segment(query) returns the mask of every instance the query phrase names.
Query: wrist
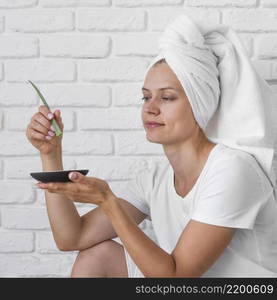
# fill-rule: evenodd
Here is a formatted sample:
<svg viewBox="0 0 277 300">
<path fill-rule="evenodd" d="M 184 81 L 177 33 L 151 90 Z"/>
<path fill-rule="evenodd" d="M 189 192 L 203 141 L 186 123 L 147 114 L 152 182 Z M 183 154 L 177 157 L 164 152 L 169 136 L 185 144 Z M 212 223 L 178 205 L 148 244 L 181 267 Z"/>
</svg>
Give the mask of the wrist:
<svg viewBox="0 0 277 300">
<path fill-rule="evenodd" d="M 41 163 L 42 163 L 43 171 L 50 171 L 63 170 L 62 158 L 62 154 L 61 150 L 56 150 L 58 151 L 54 151 L 48 154 L 44 154 L 40 153 Z"/>
<path fill-rule="evenodd" d="M 41 158 L 47 160 L 59 159 L 61 156 L 62 152 L 61 147 L 59 147 L 57 148 L 52 151 L 48 153 L 41 153 L 41 152 L 39 153 Z"/>
<path fill-rule="evenodd" d="M 103 199 L 99 205 L 106 213 L 109 213 L 112 209 L 114 206 L 118 204 L 119 198 L 118 198 L 112 193 L 107 196 L 103 198 Z"/>
</svg>

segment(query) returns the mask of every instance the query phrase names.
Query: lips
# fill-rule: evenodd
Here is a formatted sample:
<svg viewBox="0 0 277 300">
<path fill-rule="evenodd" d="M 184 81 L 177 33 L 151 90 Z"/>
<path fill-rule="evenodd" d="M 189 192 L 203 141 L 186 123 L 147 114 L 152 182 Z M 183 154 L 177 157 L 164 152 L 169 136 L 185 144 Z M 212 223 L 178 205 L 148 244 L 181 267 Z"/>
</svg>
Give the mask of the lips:
<svg viewBox="0 0 277 300">
<path fill-rule="evenodd" d="M 164 126 L 165 125 L 160 123 L 154 122 L 146 122 L 145 125 L 147 128 L 152 128 Z"/>
</svg>

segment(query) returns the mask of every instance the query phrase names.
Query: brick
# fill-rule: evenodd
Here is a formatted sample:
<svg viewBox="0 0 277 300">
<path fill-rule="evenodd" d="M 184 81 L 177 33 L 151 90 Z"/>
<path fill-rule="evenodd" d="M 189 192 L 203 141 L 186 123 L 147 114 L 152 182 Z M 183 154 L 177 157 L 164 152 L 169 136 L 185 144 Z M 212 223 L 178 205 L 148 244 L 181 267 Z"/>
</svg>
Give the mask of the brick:
<svg viewBox="0 0 277 300">
<path fill-rule="evenodd" d="M 57 60 L 45 60 L 34 60 L 30 61 L 26 60 L 22 61 L 18 60 L 6 61 L 6 75 L 7 81 L 12 82 L 18 82 L 30 80 L 34 81 L 36 84 L 36 81 L 53 82 L 66 82 L 75 80 L 76 74 L 75 63 L 71 61 Z"/>
<path fill-rule="evenodd" d="M 41 161 L 39 157 L 25 158 L 18 158 L 14 157 L 14 158 L 7 159 L 6 157 L 5 162 L 5 175 L 7 179 L 28 179 L 32 180 L 32 178 L 29 173 L 35 172 L 39 172 L 41 169 Z M 21 145 L 21 143 L 18 144 Z M 12 147 L 9 148 L 12 149 Z"/>
<path fill-rule="evenodd" d="M 1 33 L 4 29 L 4 17 L 2 16 L 0 16 L 0 31 Z"/>
<path fill-rule="evenodd" d="M 4 178 L 3 177 L 3 163 L 1 159 L 0 161 L 0 179 Z"/>
<path fill-rule="evenodd" d="M 34 237 L 33 233 L 29 232 L 16 232 L 11 231 L 7 232 L 1 232 L 0 235 L 0 253 L 18 253 L 23 252 L 25 253 L 34 251 Z"/>
<path fill-rule="evenodd" d="M 114 87 L 114 106 L 120 106 L 118 107 L 125 106 L 135 106 L 141 108 L 143 103 L 143 100 L 141 99 L 143 96 L 141 89 L 142 88 L 142 84 L 119 84 Z"/>
<path fill-rule="evenodd" d="M 19 83 L 4 83 L 0 84 L 0 105 L 8 107 L 16 105 L 17 106 L 29 106 L 36 105 L 40 102 L 38 102 L 38 97 L 34 89 L 29 84 L 23 83 L 25 84 Z"/>
<path fill-rule="evenodd" d="M 63 115 L 63 108 L 68 106 L 72 107 L 109 107 L 111 104 L 111 90 L 109 86 L 104 84 L 81 84 L 75 83 L 73 84 L 49 84 L 45 85 L 41 84 L 39 86 L 41 91 L 47 100 L 50 107 L 58 106 L 62 105 L 61 112 Z M 0 96 L 1 94 L 1 88 L 0 90 Z M 1 104 L 1 97 L 0 102 Z"/>
<path fill-rule="evenodd" d="M 36 230 L 43 229 L 50 229 L 50 226 L 48 218 L 46 209 L 39 207 L 34 207 L 30 206 L 29 208 L 10 208 L 4 207 L 1 214 L 2 216 L 2 227 L 6 229 L 38 229 Z"/>
<path fill-rule="evenodd" d="M 79 113 L 78 122 L 78 128 L 85 130 L 100 129 L 113 129 L 111 130 L 119 129 L 123 129 L 127 130 L 134 129 L 139 129 L 143 128 L 140 116 L 140 110 L 136 108 L 126 108 L 122 108 L 102 109 L 96 109 L 83 111 Z"/>
<path fill-rule="evenodd" d="M 100 9 L 88 10 L 80 9 L 77 13 L 77 29 L 84 31 L 89 31 L 93 30 L 98 31 L 141 31 L 145 29 L 145 20 L 146 16 L 144 11 L 134 9 L 130 15 L 130 9 L 114 9 L 110 8 L 108 9 Z"/>
<path fill-rule="evenodd" d="M 10 156 L 17 155 L 33 155 L 35 154 L 39 152 L 28 142 L 26 135 L 21 132 L 21 133 L 3 131 L 1 132 L 0 133 L 0 155 Z"/>
<path fill-rule="evenodd" d="M 11 109 L 6 113 L 6 117 L 5 128 L 6 128 L 11 131 L 22 131 L 26 132 L 27 127 L 29 124 L 33 115 L 38 112 L 38 107 L 34 109 L 33 108 L 31 112 L 29 107 L 29 109 L 24 108 L 16 109 Z M 59 109 L 61 110 L 61 114 L 62 120 L 64 124 L 64 132 L 72 131 L 74 128 L 75 119 L 73 111 L 69 111 L 65 109 Z M 51 106 L 51 110 L 53 113 L 56 109 L 56 107 Z M 39 104 L 42 105 L 42 103 Z"/>
<path fill-rule="evenodd" d="M 0 45 L 1 43 L 0 52 L 0 58 L 13 58 L 30 57 L 34 57 L 38 55 L 38 40 L 37 38 L 25 37 L 3 36 L 1 37 L 0 38 Z"/>
<path fill-rule="evenodd" d="M 79 67 L 79 74 L 82 80 L 85 81 L 104 82 L 109 81 L 114 82 L 129 81 L 138 81 L 142 79 L 144 75 L 147 65 L 148 65 L 146 59 L 131 58 L 112 58 L 110 59 L 99 60 L 91 61 L 81 61 Z"/>
<path fill-rule="evenodd" d="M 135 174 L 137 171 L 144 170 L 150 170 L 153 162 L 153 158 L 144 158 L 140 156 L 139 158 L 134 158 L 118 156 L 117 157 L 113 156 L 99 157 L 80 157 L 76 158 L 77 166 L 86 166 L 86 169 L 90 169 L 88 176 L 96 177 L 105 180 L 129 180 L 131 174 Z"/>
<path fill-rule="evenodd" d="M 87 7 L 106 6 L 110 6 L 110 0 L 58 0 L 60 1 L 54 0 L 41 0 L 40 2 L 40 6 L 45 7 Z"/>
<path fill-rule="evenodd" d="M 216 7 L 252 7 L 257 5 L 257 0 L 185 0 L 185 5 L 188 6 L 207 7 L 211 7 L 209 6 Z"/>
<path fill-rule="evenodd" d="M 11 108 L 5 114 L 5 122 L 4 124 L 5 128 L 11 131 L 22 131 L 26 132 L 27 128 L 27 127 L 31 121 L 32 116 L 38 111 L 38 108 L 15 108 L 17 109 Z"/>
<path fill-rule="evenodd" d="M 277 7 L 277 3 L 276 0 L 261 0 L 261 6 L 264 7 L 270 8 L 273 7 Z"/>
<path fill-rule="evenodd" d="M 41 51 L 41 55 L 48 57 L 63 57 L 86 58 L 100 58 L 105 57 L 109 54 L 110 42 L 108 37 L 104 36 L 81 35 L 77 36 L 72 35 L 70 36 L 66 36 L 54 35 L 56 36 L 41 37 L 40 41 L 41 41 L 40 47 Z"/>
<path fill-rule="evenodd" d="M 265 34 L 267 35 L 262 35 L 257 37 L 256 40 L 256 54 L 258 58 L 263 59 L 273 58 L 277 58 L 277 34 Z"/>
<path fill-rule="evenodd" d="M 251 60 L 253 65 L 256 70 L 260 75 L 260 76 L 266 80 L 268 80 L 272 79 L 272 63 L 270 61 L 256 60 Z"/>
<path fill-rule="evenodd" d="M 3 127 L 3 116 L 4 116 L 2 111 L 0 111 L 0 131 Z"/>
<path fill-rule="evenodd" d="M 220 21 L 220 13 L 216 10 L 212 9 L 208 9 L 200 10 L 197 8 L 186 8 L 182 9 L 166 8 L 156 8 L 154 9 L 149 9 L 148 12 L 149 19 L 148 24 L 148 30 L 157 31 L 162 31 L 166 28 L 168 24 L 175 20 L 179 15 L 186 14 L 193 20 L 197 21 L 201 21 L 205 20 L 208 24 L 214 24 L 214 23 L 218 24 Z"/>
<path fill-rule="evenodd" d="M 0 180 L 0 191 L 1 189 L 0 198 L 0 204 L 20 204 L 31 203 L 35 201 L 35 195 L 34 191 L 31 186 L 30 183 L 24 183 L 13 181 L 14 182 L 10 181 L 9 182 Z"/>
<path fill-rule="evenodd" d="M 114 4 L 115 6 L 124 7 L 135 7 L 154 6 L 162 6 L 181 5 L 183 2 L 183 0 L 151 0 L 153 1 L 145 0 L 114 0 Z"/>
<path fill-rule="evenodd" d="M 53 236 L 52 232 L 36 232 L 36 251 L 39 253 L 60 253 L 60 251 L 57 246 L 53 237 Z"/>
<path fill-rule="evenodd" d="M 130 132 L 124 133 L 118 132 L 114 134 L 115 138 L 115 153 L 118 155 L 141 155 L 158 154 L 163 155 L 164 153 L 162 146 L 159 144 L 152 143 L 147 140 L 145 132 L 140 132 L 136 131 L 134 132 Z"/>
<path fill-rule="evenodd" d="M 111 154 L 113 151 L 112 135 L 105 133 L 83 132 L 76 132 L 65 135 L 63 141 L 63 153 L 66 155 L 75 155 L 82 154 L 86 155 L 101 154 L 105 155 L 106 154 Z"/>
<path fill-rule="evenodd" d="M 158 40 L 159 34 L 146 33 L 140 34 L 133 34 L 128 36 L 126 33 L 121 35 L 117 35 L 113 37 L 113 54 L 120 56 L 130 56 L 134 55 L 145 56 L 152 56 L 158 53 Z"/>
<path fill-rule="evenodd" d="M 6 9 L 13 8 L 23 8 L 36 6 L 38 2 L 38 0 L 16 0 L 10 1 L 4 0 L 0 0 L 0 8 L 8 8 Z"/>
<path fill-rule="evenodd" d="M 59 11 L 55 10 L 37 10 L 29 11 L 28 13 L 24 12 L 16 13 L 11 13 L 6 15 L 6 28 L 8 31 L 23 32 L 43 33 L 44 32 L 55 32 L 62 31 L 60 32 L 71 31 L 74 29 L 74 16 L 72 12 L 68 11 Z"/>
<path fill-rule="evenodd" d="M 39 277 L 37 278 L 45 277 L 49 278 L 56 277 L 70 277 L 70 273 L 75 259 L 78 252 L 69 252 L 73 254 L 64 253 L 58 254 L 45 255 L 31 254 L 16 254 L 11 256 L 4 254 L 0 255 L 0 277 L 18 277 L 22 278 Z"/>
<path fill-rule="evenodd" d="M 38 172 L 42 171 L 42 165 L 40 157 L 20 158 L 15 157 L 11 158 L 5 158 L 5 174 L 7 179 L 28 179 L 32 181 L 34 181 L 35 180 L 31 177 L 30 173 L 34 172 Z M 74 165 L 73 159 L 70 157 L 65 157 L 67 156 L 63 157 L 63 166 L 65 170 L 70 169 L 71 169 L 72 165 Z"/>
<path fill-rule="evenodd" d="M 4 75 L 3 68 L 3 63 L 0 63 L 0 80 L 3 80 Z"/>
<path fill-rule="evenodd" d="M 277 10 L 271 9 L 273 10 L 262 9 L 256 10 L 258 9 L 248 9 L 246 10 L 229 10 L 223 11 L 223 19 L 222 23 L 227 25 L 238 31 L 256 32 L 271 31 L 277 31 L 277 20 L 276 16 Z"/>
</svg>

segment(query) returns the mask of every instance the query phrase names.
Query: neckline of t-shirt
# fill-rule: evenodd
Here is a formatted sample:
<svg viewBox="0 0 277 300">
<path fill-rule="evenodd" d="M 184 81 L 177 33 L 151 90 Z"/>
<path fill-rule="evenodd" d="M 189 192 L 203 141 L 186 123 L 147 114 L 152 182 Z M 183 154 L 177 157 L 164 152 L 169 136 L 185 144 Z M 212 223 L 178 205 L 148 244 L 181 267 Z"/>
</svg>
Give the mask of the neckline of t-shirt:
<svg viewBox="0 0 277 300">
<path fill-rule="evenodd" d="M 211 159 L 218 150 L 218 149 L 222 148 L 223 144 L 217 143 L 214 147 L 210 152 L 208 156 L 207 160 L 200 174 L 192 188 L 187 194 L 183 197 L 178 194 L 175 188 L 174 181 L 174 171 L 171 165 L 169 163 L 170 173 L 170 185 L 172 189 L 176 196 L 182 199 L 185 199 L 189 197 L 193 193 L 201 178 L 205 172 L 208 167 L 209 163 L 210 163 Z"/>
</svg>

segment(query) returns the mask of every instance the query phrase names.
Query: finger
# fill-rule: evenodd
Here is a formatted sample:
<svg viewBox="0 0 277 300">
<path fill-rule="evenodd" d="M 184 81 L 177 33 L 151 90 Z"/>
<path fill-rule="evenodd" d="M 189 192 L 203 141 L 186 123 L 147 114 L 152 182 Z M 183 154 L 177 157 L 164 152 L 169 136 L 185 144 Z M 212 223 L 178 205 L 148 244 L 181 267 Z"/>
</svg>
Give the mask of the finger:
<svg viewBox="0 0 277 300">
<path fill-rule="evenodd" d="M 51 121 L 45 117 L 42 113 L 38 112 L 40 113 L 36 113 L 32 118 L 31 120 L 31 124 L 33 127 L 35 123 L 33 122 L 36 122 L 43 126 L 44 127 L 48 130 L 49 130 L 51 125 Z"/>
<path fill-rule="evenodd" d="M 64 183 L 50 182 L 52 183 L 37 183 L 37 186 L 43 189 L 46 189 L 52 192 L 65 192 L 69 190 L 68 186 L 65 186 L 68 184 Z"/>
<path fill-rule="evenodd" d="M 41 105 L 39 108 L 39 112 L 47 119 L 49 120 L 53 119 L 54 115 L 53 114 L 45 105 Z"/>
<path fill-rule="evenodd" d="M 81 189 L 80 188 L 80 187 L 75 184 L 69 183 L 62 183 L 56 182 L 52 182 L 50 183 L 43 183 L 37 184 L 38 187 L 42 189 L 44 189 L 50 192 L 50 193 L 54 193 L 68 195 L 73 195 L 80 194 Z"/>
<path fill-rule="evenodd" d="M 54 115 L 55 119 L 57 122 L 62 131 L 63 131 L 64 126 L 62 120 L 61 115 L 61 111 L 59 110 L 55 110 Z"/>
<path fill-rule="evenodd" d="M 41 132 L 37 132 L 36 130 L 31 129 L 29 132 L 30 138 L 34 139 L 35 140 L 45 140 L 45 135 L 40 133 Z"/>
<path fill-rule="evenodd" d="M 53 136 L 56 134 L 51 130 L 50 130 L 42 125 L 40 124 L 42 123 L 40 123 L 35 120 L 32 123 L 32 129 L 46 136 L 49 135 L 49 136 Z"/>
<path fill-rule="evenodd" d="M 87 177 L 81 173 L 79 172 L 70 172 L 69 175 L 69 179 L 73 182 L 82 182 L 86 181 Z"/>
</svg>

